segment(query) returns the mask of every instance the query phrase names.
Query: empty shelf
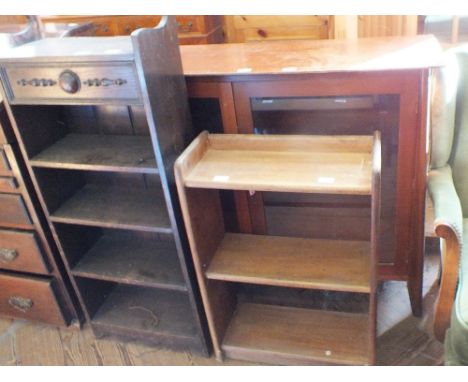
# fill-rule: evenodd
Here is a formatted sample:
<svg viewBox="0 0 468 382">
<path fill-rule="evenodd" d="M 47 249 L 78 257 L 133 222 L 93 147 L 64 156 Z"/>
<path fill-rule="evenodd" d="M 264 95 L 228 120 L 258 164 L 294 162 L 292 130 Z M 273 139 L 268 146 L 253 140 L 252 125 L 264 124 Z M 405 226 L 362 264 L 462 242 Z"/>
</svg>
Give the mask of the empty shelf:
<svg viewBox="0 0 468 382">
<path fill-rule="evenodd" d="M 137 136 L 74 134 L 73 133 L 66 136 L 54 144 L 31 159 L 30 163 L 36 167 L 85 170 L 106 171 L 116 171 L 140 173 L 158 173 L 150 136 Z"/>
<path fill-rule="evenodd" d="M 104 302 L 92 319 L 92 324 L 97 326 L 106 327 L 122 328 L 122 330 L 132 330 L 146 333 L 150 336 L 152 335 L 186 337 L 193 337 L 197 335 L 188 296 L 182 292 L 131 286 L 117 285 Z"/>
<path fill-rule="evenodd" d="M 277 286 L 369 293 L 370 291 L 370 242 L 360 241 L 309 239 L 260 235 L 238 234 L 226 233 L 213 258 L 205 274 L 209 279 Z"/>
<path fill-rule="evenodd" d="M 72 273 L 76 276 L 105 280 L 129 284 L 163 288 L 183 291 L 187 290 L 181 271 L 177 253 L 174 243 L 154 240 L 142 240 L 138 238 L 121 238 L 114 236 L 103 236 L 97 242 L 84 256 L 77 265 L 73 268 Z"/>
<path fill-rule="evenodd" d="M 296 308 L 258 304 L 244 303 L 239 305 L 232 319 L 223 341 L 222 348 L 227 357 L 252 361 L 286 364 L 306 365 L 316 363 L 370 364 L 371 358 L 368 319 L 367 315 Z"/>
<path fill-rule="evenodd" d="M 165 233 L 171 233 L 172 231 L 163 195 L 156 190 L 132 189 L 99 186 L 88 184 L 61 205 L 50 217 L 52 221 L 60 223 L 77 224 L 113 228 L 129 229 Z"/>
<path fill-rule="evenodd" d="M 373 138 L 369 136 L 316 136 L 234 135 L 210 135 L 203 132 L 183 154 L 178 161 L 183 181 L 186 187 L 241 190 L 344 194 L 367 195 L 371 193 L 371 155 Z"/>
</svg>

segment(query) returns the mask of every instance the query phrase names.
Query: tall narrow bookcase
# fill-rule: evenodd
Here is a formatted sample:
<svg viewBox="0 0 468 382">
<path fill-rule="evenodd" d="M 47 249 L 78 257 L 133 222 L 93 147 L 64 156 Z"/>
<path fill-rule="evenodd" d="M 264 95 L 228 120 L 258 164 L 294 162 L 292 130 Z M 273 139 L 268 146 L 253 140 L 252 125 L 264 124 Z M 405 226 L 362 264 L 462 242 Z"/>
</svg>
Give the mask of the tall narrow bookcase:
<svg viewBox="0 0 468 382">
<path fill-rule="evenodd" d="M 178 191 L 190 245 L 216 355 L 221 360 L 226 357 L 252 361 L 285 364 L 374 364 L 376 349 L 376 274 L 380 206 L 380 136 L 337 136 L 219 135 L 202 132 L 176 161 L 175 170 Z M 371 241 L 328 240 L 259 235 L 226 232 L 218 190 L 268 191 L 273 192 L 369 195 L 372 204 Z M 336 293 L 345 294 L 331 309 L 323 309 Z M 349 297 L 361 302 L 348 305 Z"/>
<path fill-rule="evenodd" d="M 128 37 L 85 37 L 61 39 L 45 39 L 16 48 L 0 59 L 2 81 L 8 112 L 25 161 L 57 245 L 87 318 L 97 335 L 111 334 L 168 346 L 188 348 L 207 354 L 207 332 L 182 222 L 173 172 L 174 161 L 192 139 L 190 115 L 177 38 L 177 27 L 174 17 L 165 17 L 157 28 L 138 30 Z"/>
</svg>

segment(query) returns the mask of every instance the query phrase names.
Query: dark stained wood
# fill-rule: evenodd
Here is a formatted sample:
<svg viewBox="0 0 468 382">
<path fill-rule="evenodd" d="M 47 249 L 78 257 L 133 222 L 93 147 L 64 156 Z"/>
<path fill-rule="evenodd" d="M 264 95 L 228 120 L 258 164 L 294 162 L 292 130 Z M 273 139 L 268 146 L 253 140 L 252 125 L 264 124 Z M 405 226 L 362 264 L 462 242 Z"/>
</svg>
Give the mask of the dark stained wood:
<svg viewBox="0 0 468 382">
<path fill-rule="evenodd" d="M 193 270 L 187 256 L 187 244 L 183 232 L 172 170 L 174 160 L 192 138 L 186 91 L 176 34 L 177 25 L 174 18 L 164 18 L 160 26 L 153 29 L 143 29 L 126 38 L 71 38 L 66 41 L 52 39 L 45 43 L 40 42 L 28 52 L 21 50 L 2 60 L 3 94 L 9 103 L 7 107 L 20 148 L 53 237 L 88 320 L 104 305 L 111 307 L 106 301 L 117 285 L 144 290 L 147 301 L 153 293 L 157 294 L 159 287 L 166 288 L 165 282 L 180 281 L 176 288 L 183 289 L 188 309 L 180 312 L 194 329 L 194 335 L 185 337 L 166 333 L 167 345 L 176 339 L 207 354 L 206 330 L 193 277 Z M 122 231 L 138 231 L 139 240 L 146 242 L 156 237 L 173 242 L 176 257 L 168 262 L 167 272 L 177 269 L 172 278 L 156 280 L 144 280 L 150 273 L 145 273 L 143 279 L 119 278 L 118 264 L 111 262 L 116 277 L 112 281 L 97 268 L 89 272 L 74 276 L 71 268 L 83 260 L 89 260 L 89 251 L 94 257 L 102 242 L 98 240 L 107 236 L 111 230 Z M 21 85 L 21 78 L 51 78 L 56 80 L 65 68 L 80 74 L 81 88 L 76 94 L 65 94 L 58 85 L 26 88 Z M 105 320 L 95 325 L 96 333 L 111 332 L 135 339 L 145 339 L 145 332 L 131 326 L 109 324 Z M 114 143 L 111 150 L 105 147 L 91 147 L 93 142 L 67 142 L 72 134 L 100 135 L 111 141 L 125 136 L 127 144 Z M 57 149 L 61 153 L 47 164 L 33 165 L 30 159 L 38 155 L 49 154 Z M 108 86 L 91 86 L 87 80 L 96 78 L 123 79 Z M 138 154 L 152 154 L 153 165 L 141 172 Z M 70 163 L 61 155 L 70 156 L 70 146 L 83 148 Z M 110 154 L 110 163 L 92 154 L 92 150 L 99 150 L 98 156 Z M 130 141 L 142 142 L 146 139 L 150 146 L 135 147 Z M 132 261 L 132 254 L 129 249 L 127 261 Z M 153 250 L 145 248 L 145 257 Z M 138 266 L 155 266 L 151 263 Z M 60 150 L 65 141 L 65 150 Z M 154 274 L 164 270 L 160 268 Z"/>
<path fill-rule="evenodd" d="M 100 171 L 116 171 L 142 173 L 158 173 L 157 167 L 155 161 L 153 149 L 148 137 L 140 136 L 91 135 L 81 134 L 68 134 L 68 135 L 34 157 L 30 160 L 31 166 L 40 167 Z"/>
<path fill-rule="evenodd" d="M 341 206 L 338 202 L 335 204 L 300 204 L 288 203 L 275 205 L 275 204 L 265 203 L 264 210 L 268 224 L 266 233 L 270 235 L 302 237 L 345 240 L 370 240 L 370 215 L 369 204 L 362 206 Z"/>
<path fill-rule="evenodd" d="M 196 329 L 193 322 L 191 309 L 186 293 L 182 292 L 143 288 L 142 287 L 118 285 L 107 298 L 92 319 L 92 325 L 101 325 L 112 326 L 120 328 L 131 328 L 137 331 L 142 332 L 149 336 L 155 335 L 181 337 L 192 337 L 196 336 Z"/>
<path fill-rule="evenodd" d="M 381 192 L 382 184 L 381 179 L 382 157 L 382 152 L 381 133 L 375 130 L 372 154 L 372 187 L 371 210 L 371 225 L 370 234 L 371 238 L 370 259 L 370 280 L 369 327 L 369 336 L 368 341 L 371 352 L 371 363 L 376 364 L 377 332 L 377 308 L 378 274 L 378 265 L 381 246 L 381 232 L 382 228 L 381 219 Z"/>
<path fill-rule="evenodd" d="M 187 289 L 185 285 L 178 261 L 176 249 L 173 243 L 148 239 L 144 240 L 140 237 L 133 237 L 129 235 L 122 237 L 109 235 L 101 237 L 97 242 L 72 269 L 72 273 L 76 276 L 93 278 L 129 284 L 185 291 Z"/>
<path fill-rule="evenodd" d="M 8 317 L 42 321 L 56 325 L 65 325 L 65 320 L 60 307 L 61 303 L 57 300 L 54 292 L 53 281 L 46 278 L 32 277 L 14 276 L 0 273 L 0 313 Z"/>
<path fill-rule="evenodd" d="M 209 279 L 267 285 L 340 291 L 370 292 L 369 265 L 370 252 L 369 242 L 308 239 L 258 235 L 232 234 L 226 233 L 208 267 L 206 274 Z"/>
<path fill-rule="evenodd" d="M 368 331 L 369 319 L 367 315 L 323 311 L 255 304 L 241 304 L 237 309 L 224 339 L 222 347 L 227 356 L 257 362 L 270 362 L 282 364 L 304 365 L 313 364 L 318 361 L 323 363 L 370 364 L 370 350 L 368 344 Z"/>
<path fill-rule="evenodd" d="M 3 257 L 0 253 L 0 268 L 14 271 L 44 274 L 49 273 L 50 269 L 44 257 L 36 236 L 33 232 L 26 232 L 0 229 L 0 251 L 3 251 Z M 15 255 L 8 257 L 6 252 L 13 253 Z"/>
<path fill-rule="evenodd" d="M 20 195 L 6 194 L 0 194 L 0 220 L 5 228 L 6 227 L 28 229 L 34 228 L 28 212 L 21 196 Z"/>
<path fill-rule="evenodd" d="M 103 227 L 132 229 L 146 231 L 166 233 L 172 233 L 163 198 L 159 193 L 151 190 L 123 189 L 97 186 L 88 184 L 71 198 L 61 205 L 51 216 L 51 220 L 55 222 L 87 225 Z"/>
<path fill-rule="evenodd" d="M 429 105 L 429 91 L 427 79 L 429 76 L 429 69 L 420 72 L 419 76 L 415 76 L 412 88 L 412 93 L 408 90 L 409 96 L 417 97 L 418 101 L 414 107 L 417 111 L 415 120 L 408 118 L 406 122 L 416 126 L 414 140 L 419 143 L 414 151 L 414 160 L 413 175 L 416 182 L 413 193 L 412 208 L 412 232 L 413 256 L 410 256 L 409 268 L 408 287 L 411 300 L 413 315 L 422 316 L 422 296 L 420 292 L 423 282 L 424 250 L 425 208 L 428 158 L 426 141 L 427 137 L 428 122 L 426 118 Z"/>
</svg>

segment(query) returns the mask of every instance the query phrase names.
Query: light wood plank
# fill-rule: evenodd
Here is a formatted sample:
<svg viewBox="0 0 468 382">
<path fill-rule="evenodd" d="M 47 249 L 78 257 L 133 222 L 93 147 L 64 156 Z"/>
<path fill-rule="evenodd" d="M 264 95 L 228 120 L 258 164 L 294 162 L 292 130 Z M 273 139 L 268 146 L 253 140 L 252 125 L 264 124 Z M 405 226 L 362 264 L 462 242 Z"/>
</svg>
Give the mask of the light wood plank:
<svg viewBox="0 0 468 382">
<path fill-rule="evenodd" d="M 239 306 L 233 318 L 222 345 L 223 350 L 228 357 L 253 361 L 307 365 L 315 362 L 353 364 L 365 364 L 369 362 L 370 351 L 368 347 L 368 315 L 305 309 L 247 303 Z"/>
<path fill-rule="evenodd" d="M 69 134 L 48 148 L 31 159 L 30 163 L 34 166 L 39 167 L 72 169 L 102 171 L 116 171 L 142 173 L 158 173 L 150 137 L 139 136 L 102 135 L 82 134 Z"/>
<path fill-rule="evenodd" d="M 370 293 L 369 242 L 361 241 L 328 240 L 281 237 L 260 235 L 234 234 L 227 233 L 224 237 L 207 270 L 206 276 L 210 279 L 278 286 Z"/>
<path fill-rule="evenodd" d="M 87 225 L 114 228 L 132 229 L 155 232 L 171 233 L 171 227 L 164 200 L 161 194 L 152 190 L 130 189 L 97 186 L 89 184 L 60 206 L 51 216 L 51 220 L 55 222 Z"/>
<path fill-rule="evenodd" d="M 22 354 L 17 359 L 17 364 L 25 366 L 57 366 L 65 364 L 65 355 L 60 336 L 59 329 L 51 326 L 43 326 L 39 332 L 35 327 L 35 324 L 31 323 L 16 330 L 15 343 L 15 347 L 17 354 Z"/>
<path fill-rule="evenodd" d="M 370 194 L 371 178 L 371 160 L 370 156 L 372 137 L 364 136 L 355 137 L 297 136 L 288 136 L 220 135 L 207 135 L 208 145 L 200 140 L 196 142 L 206 150 L 198 161 L 196 160 L 190 172 L 185 174 L 184 182 L 187 187 L 241 190 L 325 193 L 366 195 Z M 179 163 L 192 161 L 185 156 L 181 156 Z"/>
<path fill-rule="evenodd" d="M 302 73 L 359 72 L 365 70 L 375 71 L 425 68 L 441 65 L 440 55 L 441 47 L 434 36 L 422 35 L 406 36 L 368 38 L 360 38 L 352 40 L 304 40 L 266 41 L 235 44 L 212 44 L 192 46 L 186 45 L 180 47 L 184 73 L 187 76 L 219 76 L 226 75 L 247 76 L 258 74 L 276 74 L 288 72 Z"/>
<path fill-rule="evenodd" d="M 82 366 L 80 365 L 98 366 L 102 365 L 97 354 L 95 340 L 92 332 L 88 326 L 80 330 L 73 330 L 60 328 L 59 330 L 65 358 L 65 365 L 70 366 Z"/>
</svg>

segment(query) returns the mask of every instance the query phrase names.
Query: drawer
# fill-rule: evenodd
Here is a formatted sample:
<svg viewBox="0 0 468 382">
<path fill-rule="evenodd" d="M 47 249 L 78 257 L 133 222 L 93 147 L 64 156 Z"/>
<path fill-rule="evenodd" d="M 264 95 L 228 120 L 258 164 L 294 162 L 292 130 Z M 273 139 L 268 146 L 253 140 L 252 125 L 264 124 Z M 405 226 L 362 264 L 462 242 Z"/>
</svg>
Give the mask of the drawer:
<svg viewBox="0 0 468 382">
<path fill-rule="evenodd" d="M 204 27 L 203 26 L 199 24 L 199 19 L 195 16 L 176 16 L 177 23 L 178 27 L 178 32 L 181 33 L 200 32 L 204 32 L 204 31 L 200 29 Z"/>
<path fill-rule="evenodd" d="M 56 66 L 28 66 L 6 67 L 5 72 L 8 92 L 11 104 L 46 102 L 55 103 L 76 101 L 100 103 L 112 100 L 120 100 L 132 103 L 138 102 L 140 95 L 138 82 L 133 63 L 124 62 L 116 65 L 75 65 L 67 66 L 63 64 Z"/>
<path fill-rule="evenodd" d="M 7 270 L 26 272 L 30 273 L 45 274 L 49 273 L 49 268 L 43 256 L 42 251 L 35 233 L 31 232 L 22 232 L 16 231 L 0 230 L 0 268 Z"/>
<path fill-rule="evenodd" d="M 0 192 L 14 192 L 18 191 L 18 184 L 15 178 L 13 177 L 9 177 L 1 176 L 0 174 Z"/>
<path fill-rule="evenodd" d="M 33 228 L 31 220 L 21 195 L 9 194 L 0 194 L 0 226 L 23 228 Z"/>
<path fill-rule="evenodd" d="M 11 168 L 8 161 L 5 151 L 1 148 L 0 149 L 0 175 L 3 174 L 9 173 L 11 172 Z"/>
<path fill-rule="evenodd" d="M 54 281 L 48 278 L 16 276 L 8 274 L 0 273 L 0 315 L 12 318 L 19 318 L 34 321 L 38 321 L 50 324 L 62 326 L 66 324 L 64 317 L 54 291 Z"/>
</svg>

